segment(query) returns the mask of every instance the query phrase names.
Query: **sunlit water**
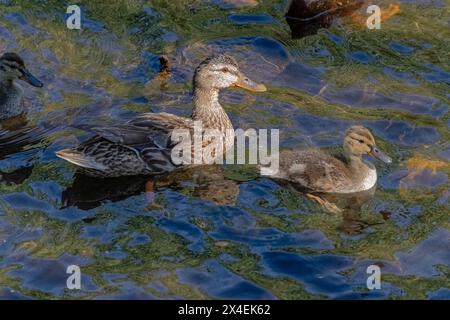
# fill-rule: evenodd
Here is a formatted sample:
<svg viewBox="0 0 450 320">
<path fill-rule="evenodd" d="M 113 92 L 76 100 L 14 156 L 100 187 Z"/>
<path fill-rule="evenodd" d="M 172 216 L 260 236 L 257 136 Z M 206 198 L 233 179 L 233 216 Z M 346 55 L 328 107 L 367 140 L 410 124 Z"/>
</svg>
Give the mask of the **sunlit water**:
<svg viewBox="0 0 450 320">
<path fill-rule="evenodd" d="M 81 1 L 84 14 L 81 31 L 66 29 L 65 1 L 4 1 L 0 2 L 0 52 L 15 51 L 21 54 L 32 72 L 46 85 L 42 90 L 24 85 L 29 109 L 28 118 L 0 129 L 0 298 L 170 298 L 245 298 L 256 299 L 353 298 L 372 299 L 395 298 L 450 299 L 450 188 L 449 41 L 449 1 L 400 0 L 401 11 L 383 23 L 381 30 L 367 30 L 354 17 L 337 18 L 330 27 L 312 35 L 294 40 L 284 17 L 289 1 Z M 298 193 L 264 178 L 257 178 L 250 169 L 233 167 L 191 170 L 156 179 L 154 194 L 144 192 L 148 177 L 102 181 L 77 175 L 74 168 L 55 157 L 55 150 L 75 146 L 88 135 L 69 127 L 75 123 L 125 121 L 138 112 L 163 111 L 189 116 L 191 111 L 191 81 L 194 68 L 206 55 L 223 51 L 235 57 L 244 71 L 268 86 L 268 92 L 261 94 L 227 90 L 220 97 L 236 128 L 280 128 L 281 148 L 340 147 L 345 129 L 353 124 L 363 124 L 372 130 L 379 144 L 395 161 L 389 166 L 378 163 L 379 181 L 375 194 L 366 200 L 342 199 L 346 208 L 341 215 L 328 213 Z M 66 267 L 75 264 L 82 268 L 82 290 L 66 289 Z M 382 289 L 368 291 L 366 268 L 374 263 L 382 269 Z M 171 74 L 160 74 L 159 57 L 164 53 L 171 62 Z"/>
</svg>

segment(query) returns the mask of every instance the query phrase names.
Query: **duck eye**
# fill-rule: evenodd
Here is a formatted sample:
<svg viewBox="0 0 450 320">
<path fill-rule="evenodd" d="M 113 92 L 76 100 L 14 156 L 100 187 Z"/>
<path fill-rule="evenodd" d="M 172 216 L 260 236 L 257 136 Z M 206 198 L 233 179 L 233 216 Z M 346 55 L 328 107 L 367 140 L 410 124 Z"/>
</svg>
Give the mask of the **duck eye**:
<svg viewBox="0 0 450 320">
<path fill-rule="evenodd" d="M 225 67 L 226 68 L 222 68 L 220 71 L 225 73 L 230 71 L 229 70 L 229 69 Z"/>
</svg>

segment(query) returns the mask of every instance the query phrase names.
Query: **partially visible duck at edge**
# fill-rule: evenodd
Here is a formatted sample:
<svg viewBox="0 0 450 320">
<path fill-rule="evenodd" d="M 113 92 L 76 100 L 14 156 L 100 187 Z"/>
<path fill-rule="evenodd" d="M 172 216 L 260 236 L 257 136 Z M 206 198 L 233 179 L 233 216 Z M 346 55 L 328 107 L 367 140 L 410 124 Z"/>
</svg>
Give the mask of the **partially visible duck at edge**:
<svg viewBox="0 0 450 320">
<path fill-rule="evenodd" d="M 112 177 L 157 174 L 173 170 L 176 166 L 171 160 L 171 151 L 175 144 L 170 139 L 172 131 L 176 129 L 184 129 L 193 130 L 195 121 L 201 121 L 203 130 L 210 129 L 218 130 L 225 136 L 227 130 L 234 128 L 227 114 L 219 102 L 219 91 L 228 87 L 239 87 L 250 91 L 259 92 L 267 91 L 265 86 L 254 82 L 243 74 L 234 58 L 226 55 L 216 55 L 205 60 L 196 69 L 193 82 L 193 101 L 194 105 L 192 116 L 187 118 L 167 113 L 145 113 L 123 124 L 112 126 L 96 126 L 82 125 L 77 128 L 95 133 L 94 137 L 75 148 L 58 151 L 57 156 L 77 166 L 82 173 L 92 176 L 101 177 Z M 234 136 L 226 135 L 223 151 L 228 150 L 234 141 Z"/>
<path fill-rule="evenodd" d="M 376 168 L 371 164 L 364 161 L 362 156 L 367 154 L 386 163 L 392 163 L 391 158 L 386 155 L 376 146 L 374 137 L 368 129 L 362 126 L 353 126 L 346 131 L 343 146 L 343 154 L 334 156 L 321 150 L 315 149 L 300 151 L 289 151 L 280 153 L 280 165 L 279 172 L 273 178 L 290 181 L 308 193 L 329 193 L 346 194 L 364 191 L 373 188 L 377 181 L 377 175 Z"/>
<path fill-rule="evenodd" d="M 5 53 L 0 58 L 0 121 L 19 116 L 25 112 L 23 97 L 24 90 L 16 80 L 21 80 L 26 82 L 35 87 L 43 87 L 43 83 L 34 76 L 31 73 L 25 66 L 24 62 L 20 56 L 14 53 Z"/>
</svg>

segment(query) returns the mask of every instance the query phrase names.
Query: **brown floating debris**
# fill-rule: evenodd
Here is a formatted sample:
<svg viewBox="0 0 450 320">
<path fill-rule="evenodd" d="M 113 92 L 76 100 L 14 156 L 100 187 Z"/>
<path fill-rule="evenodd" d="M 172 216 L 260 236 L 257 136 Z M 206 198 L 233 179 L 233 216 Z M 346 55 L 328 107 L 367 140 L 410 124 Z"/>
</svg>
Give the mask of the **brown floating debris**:
<svg viewBox="0 0 450 320">
<path fill-rule="evenodd" d="M 368 16 L 365 13 L 365 9 L 363 14 L 357 12 L 361 7 L 371 5 L 370 1 L 364 0 L 292 0 L 289 7 L 288 11 L 285 16 L 287 22 L 291 30 L 291 34 L 294 39 L 316 34 L 320 28 L 329 28 L 334 19 L 340 17 L 351 16 L 354 22 L 365 27 Z M 400 5 L 393 0 L 387 8 L 381 8 L 381 20 L 385 22 L 400 11 Z"/>
<path fill-rule="evenodd" d="M 289 9 L 285 17 L 288 24 L 291 30 L 292 38 L 301 38 L 310 35 L 316 34 L 320 28 L 328 28 L 336 17 L 348 15 L 352 13 L 363 5 L 364 0 L 342 0 L 338 1 L 334 0 L 293 0 L 290 4 Z"/>
</svg>

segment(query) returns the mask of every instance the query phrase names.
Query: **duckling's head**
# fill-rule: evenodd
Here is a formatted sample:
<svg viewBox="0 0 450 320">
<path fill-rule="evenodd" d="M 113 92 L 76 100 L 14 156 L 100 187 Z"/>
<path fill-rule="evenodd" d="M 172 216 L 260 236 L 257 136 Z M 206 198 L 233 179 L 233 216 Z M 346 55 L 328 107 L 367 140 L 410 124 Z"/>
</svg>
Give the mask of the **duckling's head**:
<svg viewBox="0 0 450 320">
<path fill-rule="evenodd" d="M 381 150 L 377 148 L 374 137 L 368 129 L 362 126 L 353 126 L 346 131 L 344 142 L 344 149 L 348 155 L 359 157 L 365 154 L 367 154 L 386 163 L 390 163 L 392 162 L 391 158 L 384 154 Z"/>
<path fill-rule="evenodd" d="M 17 79 L 22 80 L 36 87 L 43 87 L 43 83 L 30 73 L 25 66 L 23 59 L 15 53 L 9 53 L 11 52 L 3 54 L 0 58 L 0 79 L 11 82 Z"/>
<path fill-rule="evenodd" d="M 213 90 L 218 90 L 229 87 L 239 87 L 251 91 L 258 92 L 262 92 L 266 91 L 266 87 L 262 84 L 258 84 L 250 79 L 241 72 L 235 59 L 227 55 L 222 54 L 220 55 L 216 55 L 206 59 L 196 69 L 194 77 L 194 87 Z"/>
</svg>

